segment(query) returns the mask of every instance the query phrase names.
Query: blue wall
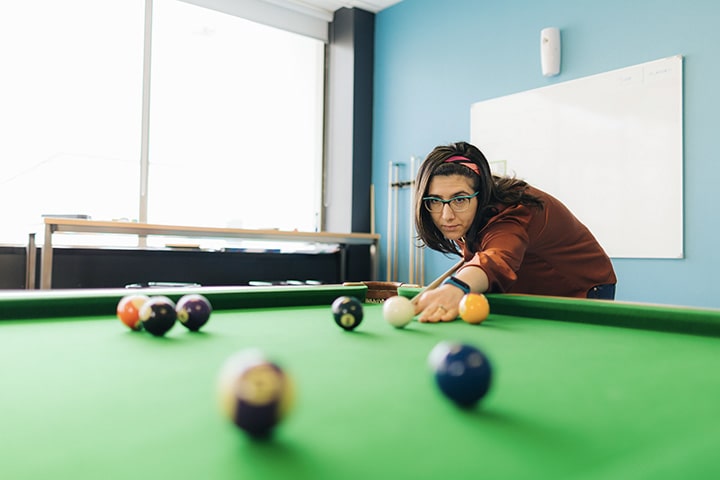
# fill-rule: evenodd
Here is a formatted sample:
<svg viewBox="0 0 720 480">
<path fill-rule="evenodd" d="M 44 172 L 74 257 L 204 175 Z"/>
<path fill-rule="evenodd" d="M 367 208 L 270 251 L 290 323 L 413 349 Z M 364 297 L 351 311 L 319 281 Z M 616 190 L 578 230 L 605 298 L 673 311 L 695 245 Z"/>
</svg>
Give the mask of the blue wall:
<svg viewBox="0 0 720 480">
<path fill-rule="evenodd" d="M 612 259 L 619 277 L 617 300 L 720 307 L 720 256 L 717 239 L 720 227 L 717 180 L 720 176 L 720 53 L 719 3 L 712 0 L 671 1 L 667 0 L 543 0 L 405 0 L 379 13 L 376 18 L 373 165 L 373 181 L 376 193 L 376 229 L 386 236 L 388 193 L 388 162 L 408 163 L 411 156 L 423 157 L 436 145 L 470 138 L 470 107 L 472 103 L 675 55 L 684 55 L 684 214 L 685 258 L 672 260 L 644 259 Z M 545 79 L 540 72 L 539 44 L 540 30 L 551 25 L 562 29 L 562 56 L 561 75 Z M 431 281 L 456 261 L 429 250 L 426 254 L 425 283 Z M 408 228 L 400 228 L 400 281 L 407 281 Z M 407 206 L 401 206 L 400 225 L 407 225 Z M 660 185 L 646 185 L 639 179 L 638 188 L 664 188 Z M 384 274 L 386 249 L 382 247 L 382 270 Z M 628 215 L 641 215 L 628 205 Z M 410 167 L 401 167 L 406 178 Z"/>
</svg>

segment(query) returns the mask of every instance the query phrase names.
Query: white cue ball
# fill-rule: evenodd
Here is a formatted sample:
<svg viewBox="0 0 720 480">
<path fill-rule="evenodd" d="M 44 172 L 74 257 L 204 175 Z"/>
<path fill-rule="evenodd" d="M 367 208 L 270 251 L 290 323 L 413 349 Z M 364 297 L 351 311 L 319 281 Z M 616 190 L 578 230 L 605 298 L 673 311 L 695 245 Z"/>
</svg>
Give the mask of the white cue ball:
<svg viewBox="0 0 720 480">
<path fill-rule="evenodd" d="M 383 315 L 386 321 L 396 328 L 402 328 L 409 324 L 415 315 L 415 310 L 414 306 L 408 298 L 401 296 L 394 296 L 385 300 L 383 304 Z"/>
</svg>

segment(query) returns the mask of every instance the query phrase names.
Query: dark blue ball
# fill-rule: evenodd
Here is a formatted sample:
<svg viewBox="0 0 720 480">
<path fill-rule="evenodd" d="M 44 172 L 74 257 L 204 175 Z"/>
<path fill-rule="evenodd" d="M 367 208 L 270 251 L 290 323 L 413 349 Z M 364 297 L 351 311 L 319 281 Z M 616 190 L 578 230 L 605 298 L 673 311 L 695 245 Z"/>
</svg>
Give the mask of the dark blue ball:
<svg viewBox="0 0 720 480">
<path fill-rule="evenodd" d="M 491 385 L 492 371 L 490 361 L 484 353 L 473 346 L 465 344 L 441 342 L 431 352 L 431 363 L 437 385 L 444 394 L 459 406 L 469 408 L 475 406 L 487 393 Z"/>
</svg>

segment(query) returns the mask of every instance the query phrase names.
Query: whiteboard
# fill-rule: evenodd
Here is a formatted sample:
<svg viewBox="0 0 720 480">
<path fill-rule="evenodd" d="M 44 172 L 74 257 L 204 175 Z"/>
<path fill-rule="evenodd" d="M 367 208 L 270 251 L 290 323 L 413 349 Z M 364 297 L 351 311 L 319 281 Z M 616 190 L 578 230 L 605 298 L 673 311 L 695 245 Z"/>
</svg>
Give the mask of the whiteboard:
<svg viewBox="0 0 720 480">
<path fill-rule="evenodd" d="M 475 103 L 471 107 L 471 142 L 484 152 L 495 173 L 514 175 L 558 198 L 590 229 L 610 256 L 616 258 L 683 258 L 682 56 L 678 55 L 550 86 Z"/>
</svg>

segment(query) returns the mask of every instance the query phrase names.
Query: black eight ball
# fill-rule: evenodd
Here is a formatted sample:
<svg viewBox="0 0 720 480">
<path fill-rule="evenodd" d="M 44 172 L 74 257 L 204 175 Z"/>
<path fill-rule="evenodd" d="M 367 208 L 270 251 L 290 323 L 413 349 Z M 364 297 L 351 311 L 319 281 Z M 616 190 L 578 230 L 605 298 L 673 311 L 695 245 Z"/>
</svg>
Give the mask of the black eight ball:
<svg viewBox="0 0 720 480">
<path fill-rule="evenodd" d="M 332 303 L 332 311 L 334 319 L 337 325 L 346 330 L 353 330 L 360 324 L 363 318 L 363 308 L 362 304 L 357 298 L 348 296 L 340 296 Z"/>
</svg>

